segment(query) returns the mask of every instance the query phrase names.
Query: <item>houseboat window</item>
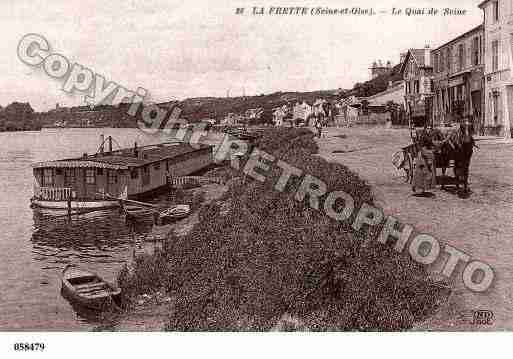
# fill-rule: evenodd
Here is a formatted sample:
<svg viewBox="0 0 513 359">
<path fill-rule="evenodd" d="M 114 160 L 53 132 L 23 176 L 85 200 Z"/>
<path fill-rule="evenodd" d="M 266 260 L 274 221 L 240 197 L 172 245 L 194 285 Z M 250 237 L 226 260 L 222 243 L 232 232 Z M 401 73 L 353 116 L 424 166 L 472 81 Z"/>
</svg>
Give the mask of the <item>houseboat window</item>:
<svg viewBox="0 0 513 359">
<path fill-rule="evenodd" d="M 103 168 L 98 168 L 97 170 L 97 174 L 101 176 L 103 175 Z"/>
<path fill-rule="evenodd" d="M 137 179 L 138 177 L 138 169 L 132 169 L 130 173 L 131 179 Z"/>
<path fill-rule="evenodd" d="M 70 185 L 75 183 L 75 169 L 71 168 L 72 169 L 65 169 L 64 175 L 64 179 L 65 185 Z"/>
<path fill-rule="evenodd" d="M 56 175 L 62 175 L 62 169 L 61 168 L 57 168 L 56 171 Z"/>
<path fill-rule="evenodd" d="M 143 167 L 142 184 L 145 185 L 146 185 L 150 184 L 150 178 L 149 165 Z"/>
<path fill-rule="evenodd" d="M 44 169 L 43 174 L 43 186 L 47 186 L 52 185 L 54 184 L 53 169 Z"/>
<path fill-rule="evenodd" d="M 117 184 L 117 179 L 118 179 L 116 171 L 111 170 L 109 171 L 108 172 L 108 183 L 111 184 Z"/>
<path fill-rule="evenodd" d="M 86 169 L 86 184 L 94 184 L 96 183 L 96 179 L 95 170 L 93 169 Z"/>
<path fill-rule="evenodd" d="M 160 170 L 160 163 L 161 162 L 157 163 L 154 165 L 154 169 L 156 170 Z"/>
</svg>

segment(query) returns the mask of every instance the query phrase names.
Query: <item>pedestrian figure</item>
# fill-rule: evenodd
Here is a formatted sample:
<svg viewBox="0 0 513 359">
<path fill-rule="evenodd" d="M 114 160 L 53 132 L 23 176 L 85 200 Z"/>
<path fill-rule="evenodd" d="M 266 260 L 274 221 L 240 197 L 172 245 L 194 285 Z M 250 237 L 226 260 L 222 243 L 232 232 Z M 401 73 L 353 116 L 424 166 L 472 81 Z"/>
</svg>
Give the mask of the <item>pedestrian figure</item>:
<svg viewBox="0 0 513 359">
<path fill-rule="evenodd" d="M 315 125 L 317 132 L 318 139 L 319 138 L 321 138 L 322 134 L 322 125 L 321 121 L 317 118 L 315 120 Z"/>
<path fill-rule="evenodd" d="M 412 188 L 414 193 L 417 193 L 417 189 L 421 191 L 420 194 L 423 195 L 435 186 L 436 186 L 436 178 L 434 164 L 434 155 L 432 143 L 428 138 L 422 138 L 418 145 L 418 153 L 415 159 L 415 167 L 413 175 L 413 183 Z"/>
<path fill-rule="evenodd" d="M 463 183 L 463 190 L 466 195 L 469 191 L 468 186 L 469 168 L 473 152 L 473 148 L 476 147 L 475 141 L 473 137 L 473 125 L 467 121 L 459 125 L 460 127 L 457 133 L 458 137 L 458 146 L 455 152 L 455 165 L 454 170 L 457 181 L 457 189 L 459 189 L 459 185 Z"/>
</svg>

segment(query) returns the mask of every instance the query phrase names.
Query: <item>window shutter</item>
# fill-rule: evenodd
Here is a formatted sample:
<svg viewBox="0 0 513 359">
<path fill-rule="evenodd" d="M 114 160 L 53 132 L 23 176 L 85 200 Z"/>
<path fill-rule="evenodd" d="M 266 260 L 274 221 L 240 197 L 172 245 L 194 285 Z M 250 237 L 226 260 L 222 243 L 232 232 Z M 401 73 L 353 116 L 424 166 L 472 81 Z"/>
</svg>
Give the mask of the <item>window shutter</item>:
<svg viewBox="0 0 513 359">
<path fill-rule="evenodd" d="M 497 122 L 498 120 L 498 125 L 501 125 L 503 122 L 503 115 L 504 117 L 503 108 L 503 96 L 499 93 L 497 98 L 498 102 L 498 115 Z"/>
<path fill-rule="evenodd" d="M 465 43 L 463 43 L 462 46 L 462 69 L 465 69 L 466 67 L 466 50 L 465 52 L 466 48 Z"/>
</svg>

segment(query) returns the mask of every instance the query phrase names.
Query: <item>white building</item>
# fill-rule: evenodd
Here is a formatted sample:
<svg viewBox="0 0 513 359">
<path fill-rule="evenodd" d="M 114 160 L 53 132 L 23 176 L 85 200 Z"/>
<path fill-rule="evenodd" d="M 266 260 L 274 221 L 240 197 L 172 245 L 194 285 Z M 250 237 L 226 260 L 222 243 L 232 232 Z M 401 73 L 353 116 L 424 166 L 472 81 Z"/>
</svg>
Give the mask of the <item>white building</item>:
<svg viewBox="0 0 513 359">
<path fill-rule="evenodd" d="M 509 0 L 486 0 L 479 5 L 484 14 L 485 63 L 484 76 L 485 95 L 484 126 L 488 133 L 502 136 L 511 139 L 511 130 L 513 118 L 513 2 Z"/>
<path fill-rule="evenodd" d="M 273 122 L 275 126 L 283 126 L 285 117 L 289 114 L 289 109 L 286 104 L 282 106 L 274 109 L 273 112 Z"/>
<path fill-rule="evenodd" d="M 300 120 L 306 122 L 310 116 L 311 116 L 313 111 L 311 106 L 305 101 L 301 103 L 298 102 L 294 107 L 293 110 L 293 119 L 296 120 Z"/>
</svg>

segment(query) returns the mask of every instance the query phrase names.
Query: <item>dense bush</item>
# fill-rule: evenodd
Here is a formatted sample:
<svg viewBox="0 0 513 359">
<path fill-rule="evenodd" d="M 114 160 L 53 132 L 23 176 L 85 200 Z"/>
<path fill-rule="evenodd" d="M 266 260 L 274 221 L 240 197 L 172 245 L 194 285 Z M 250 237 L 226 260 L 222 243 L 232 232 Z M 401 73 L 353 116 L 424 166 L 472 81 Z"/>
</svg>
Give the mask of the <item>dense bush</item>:
<svg viewBox="0 0 513 359">
<path fill-rule="evenodd" d="M 258 149 L 269 153 L 273 153 L 278 150 L 285 151 L 291 146 L 293 141 L 296 141 L 294 146 L 302 148 L 304 152 L 315 153 L 318 151 L 317 145 L 311 140 L 312 132 L 307 128 L 288 128 L 276 127 L 278 128 L 267 129 L 260 138 L 258 138 L 255 144 Z M 296 142 L 305 137 L 309 137 L 307 141 Z"/>
<path fill-rule="evenodd" d="M 354 232 L 348 223 L 339 223 L 308 207 L 306 200 L 301 204 L 293 198 L 299 183 L 298 179 L 292 180 L 283 194 L 272 188 L 281 171 L 272 170 L 266 183 L 232 181 L 229 192 L 219 201 L 203 208 L 200 214 L 201 221 L 188 236 L 175 239 L 168 249 L 167 289 L 178 297 L 175 309 L 170 315 L 168 330 L 270 330 L 285 312 L 297 316 L 312 330 L 398 330 L 410 327 L 414 321 L 423 319 L 435 309 L 440 293 L 427 281 L 424 269 L 405 256 L 399 255 L 390 248 L 371 241 L 363 244 L 377 233 Z M 342 165 L 329 163 L 312 154 L 316 148 L 309 131 L 284 129 L 265 134 L 258 144 L 260 148 L 324 181 L 331 191 L 342 190 L 352 195 L 358 208 L 363 203 L 373 204 L 371 188 L 355 174 Z"/>
<path fill-rule="evenodd" d="M 145 254 L 136 256 L 131 273 L 126 265 L 118 275 L 117 282 L 122 292 L 121 303 L 123 307 L 128 306 L 133 298 L 141 294 L 147 294 L 164 287 L 168 286 L 167 280 L 170 276 L 168 270 L 168 258 L 164 252 L 160 251 L 156 251 L 154 255 Z"/>
</svg>

